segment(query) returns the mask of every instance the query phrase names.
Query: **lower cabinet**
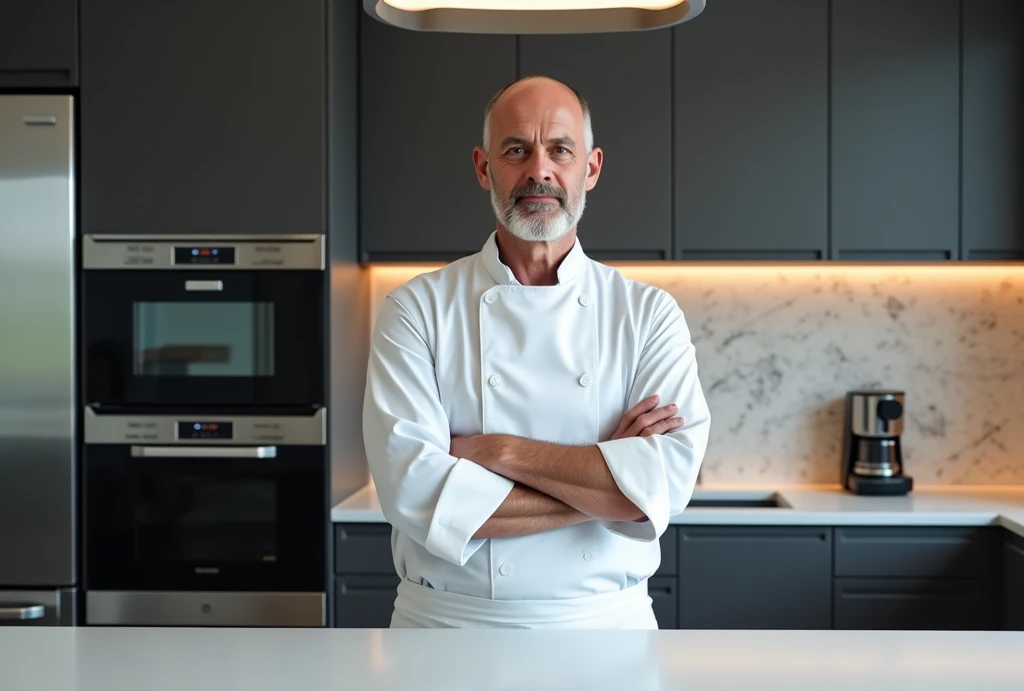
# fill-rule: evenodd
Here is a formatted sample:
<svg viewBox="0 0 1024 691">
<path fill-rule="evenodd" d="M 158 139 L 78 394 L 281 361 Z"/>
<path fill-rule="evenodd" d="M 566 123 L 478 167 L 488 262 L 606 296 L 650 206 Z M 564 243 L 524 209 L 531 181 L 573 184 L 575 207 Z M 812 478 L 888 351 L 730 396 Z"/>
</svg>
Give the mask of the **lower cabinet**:
<svg viewBox="0 0 1024 691">
<path fill-rule="evenodd" d="M 390 626 L 399 578 L 395 575 L 379 575 L 375 576 L 357 575 L 336 575 L 334 591 L 335 628 L 386 628 Z"/>
<path fill-rule="evenodd" d="M 824 527 L 783 526 L 684 526 L 679 529 L 678 562 L 678 627 L 685 629 L 831 629 L 832 569 L 832 529 Z"/>
<path fill-rule="evenodd" d="M 834 629 L 989 630 L 1000 628 L 999 530 L 987 528 L 953 527 L 836 527 L 835 535 Z"/>
<path fill-rule="evenodd" d="M 1024 538 L 1019 536 L 1007 533 L 1002 549 L 1003 561 L 1003 628 L 1007 630 L 1024 631 Z"/>
</svg>

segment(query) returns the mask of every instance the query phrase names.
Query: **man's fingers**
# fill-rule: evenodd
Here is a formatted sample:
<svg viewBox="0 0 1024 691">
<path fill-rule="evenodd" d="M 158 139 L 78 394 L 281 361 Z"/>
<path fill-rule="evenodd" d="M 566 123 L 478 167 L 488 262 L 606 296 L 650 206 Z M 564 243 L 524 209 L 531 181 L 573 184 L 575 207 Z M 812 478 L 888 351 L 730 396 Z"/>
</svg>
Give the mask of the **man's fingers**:
<svg viewBox="0 0 1024 691">
<path fill-rule="evenodd" d="M 634 426 L 635 421 L 640 415 L 649 411 L 656 406 L 659 400 L 659 395 L 652 395 L 640 401 L 632 408 L 625 413 L 613 437 L 618 438 L 625 436 L 636 436 L 627 434 L 627 430 Z M 642 429 L 642 426 L 636 429 Z"/>
<path fill-rule="evenodd" d="M 657 434 L 663 434 L 672 431 L 681 427 L 684 421 L 682 417 L 673 417 L 658 422 L 644 429 L 639 436 L 644 437 L 651 436 Z"/>
<path fill-rule="evenodd" d="M 672 416 L 677 412 L 677 406 L 673 404 L 666 406 L 641 414 L 627 430 L 627 436 L 638 436 L 643 430 Z"/>
</svg>

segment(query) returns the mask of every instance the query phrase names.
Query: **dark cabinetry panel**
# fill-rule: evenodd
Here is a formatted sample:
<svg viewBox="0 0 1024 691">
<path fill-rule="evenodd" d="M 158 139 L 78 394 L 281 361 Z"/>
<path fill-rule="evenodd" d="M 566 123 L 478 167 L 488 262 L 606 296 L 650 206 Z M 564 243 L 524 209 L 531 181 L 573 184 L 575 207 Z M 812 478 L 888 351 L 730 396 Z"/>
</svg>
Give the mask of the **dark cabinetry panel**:
<svg viewBox="0 0 1024 691">
<path fill-rule="evenodd" d="M 0 4 L 0 87 L 71 87 L 77 84 L 78 29 L 77 0 L 3 0 Z"/>
<path fill-rule="evenodd" d="M 361 254 L 364 261 L 449 260 L 479 251 L 496 224 L 488 193 L 479 186 L 473 166 L 472 151 L 482 140 L 484 107 L 496 91 L 515 78 L 515 38 L 511 36 L 468 35 L 414 32 L 389 27 L 361 13 L 360 104 Z"/>
<path fill-rule="evenodd" d="M 883 578 L 846 579 L 835 580 L 835 612 L 834 625 L 836 629 L 941 630 L 983 630 L 991 628 L 996 624 L 991 617 L 991 592 L 982 581 L 975 579 L 890 579 Z"/>
<path fill-rule="evenodd" d="M 679 530 L 679 627 L 701 629 L 831 629 L 832 567 L 831 529 L 822 527 L 744 526 L 682 526 Z"/>
<path fill-rule="evenodd" d="M 81 0 L 82 101 L 81 106 L 82 227 L 84 232 L 137 233 L 233 232 L 238 233 L 320 233 L 325 231 L 326 16 L 324 3 L 317 0 L 257 0 L 242 5 L 224 0 L 184 3 L 141 3 L 130 0 Z"/>
<path fill-rule="evenodd" d="M 723 0 L 711 3 L 698 20 L 675 28 L 674 114 L 675 148 L 675 227 L 677 259 L 823 259 L 827 249 L 828 3 L 817 0 L 789 0 L 783 3 L 758 0 Z"/>
<path fill-rule="evenodd" d="M 334 628 L 390 628 L 399 581 L 398 575 L 371 575 L 363 576 L 346 574 L 335 576 L 335 613 Z"/>
<path fill-rule="evenodd" d="M 565 81 L 583 94 L 592 109 L 595 144 L 603 149 L 605 163 L 597 186 L 588 194 L 586 211 L 579 227 L 579 238 L 588 255 L 596 259 L 670 259 L 672 239 L 672 166 L 670 145 L 672 125 L 671 30 L 632 33 L 560 36 L 522 36 L 519 43 L 520 76 L 544 75 Z"/>
<path fill-rule="evenodd" d="M 835 529 L 835 576 L 843 577 L 976 578 L 982 576 L 987 565 L 985 559 L 989 534 L 982 528 L 886 527 L 839 527 Z"/>
<path fill-rule="evenodd" d="M 1003 586 L 1003 625 L 1006 630 L 1024 631 L 1024 537 L 1007 534 L 1002 550 L 1003 566 L 1002 580 Z"/>
<path fill-rule="evenodd" d="M 959 0 L 930 0 L 925 4 L 903 0 L 832 0 L 832 129 L 831 212 L 833 257 L 842 260 L 939 260 L 959 258 Z"/>
<path fill-rule="evenodd" d="M 963 251 L 967 260 L 1024 259 L 1024 3 L 1019 0 L 964 0 L 963 5 L 963 159 L 962 163 L 963 207 Z"/>
</svg>

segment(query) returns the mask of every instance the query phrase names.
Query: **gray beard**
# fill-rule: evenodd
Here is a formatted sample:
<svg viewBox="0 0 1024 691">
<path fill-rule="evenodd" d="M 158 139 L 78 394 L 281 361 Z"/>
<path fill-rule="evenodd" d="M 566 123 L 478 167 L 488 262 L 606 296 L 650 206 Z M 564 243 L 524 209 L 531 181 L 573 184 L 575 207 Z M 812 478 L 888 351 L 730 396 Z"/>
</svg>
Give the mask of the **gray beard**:
<svg viewBox="0 0 1024 691">
<path fill-rule="evenodd" d="M 552 211 L 549 204 L 514 203 L 517 193 L 522 195 L 522 190 L 514 192 L 504 199 L 500 199 L 494 180 L 488 171 L 490 179 L 490 198 L 492 208 L 499 222 L 513 235 L 525 241 L 534 242 L 552 242 L 562 238 L 579 223 L 584 211 L 586 202 L 585 177 L 581 182 L 578 194 L 567 196 L 557 193 L 561 201 L 557 210 Z M 542 194 L 552 193 L 554 189 L 540 184 L 538 191 Z"/>
</svg>

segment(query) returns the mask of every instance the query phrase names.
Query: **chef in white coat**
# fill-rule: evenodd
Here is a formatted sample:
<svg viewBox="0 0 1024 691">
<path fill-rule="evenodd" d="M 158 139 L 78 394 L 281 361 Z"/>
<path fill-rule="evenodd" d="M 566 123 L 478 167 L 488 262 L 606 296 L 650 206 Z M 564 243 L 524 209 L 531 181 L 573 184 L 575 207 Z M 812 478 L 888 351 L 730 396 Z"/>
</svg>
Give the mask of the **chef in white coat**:
<svg viewBox="0 0 1024 691">
<path fill-rule="evenodd" d="M 362 421 L 369 466 L 383 512 L 392 526 L 393 561 L 400 579 L 392 627 L 657 628 L 646 583 L 661 563 L 659 538 L 690 499 L 708 441 L 710 414 L 699 382 L 695 351 L 684 316 L 674 299 L 663 290 L 631 280 L 587 257 L 576 233 L 588 191 L 596 187 L 604 155 L 594 144 L 588 104 L 573 88 L 545 77 L 518 80 L 498 93 L 485 109 L 483 142 L 473 153 L 479 183 L 489 193 L 498 224 L 478 253 L 416 277 L 387 295 L 373 330 Z M 630 242 L 630 228 L 622 228 L 623 245 Z"/>
</svg>

